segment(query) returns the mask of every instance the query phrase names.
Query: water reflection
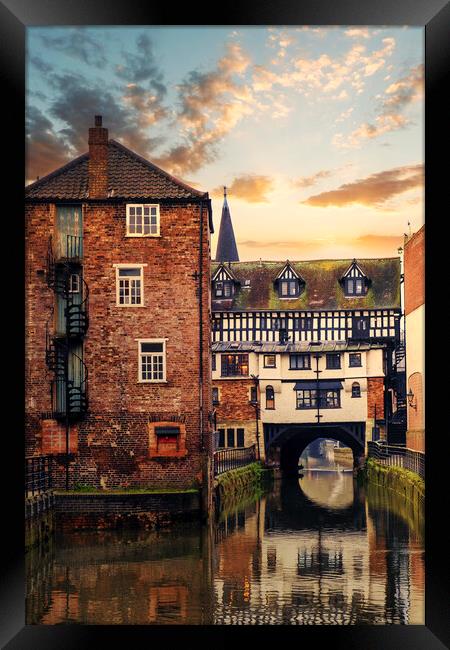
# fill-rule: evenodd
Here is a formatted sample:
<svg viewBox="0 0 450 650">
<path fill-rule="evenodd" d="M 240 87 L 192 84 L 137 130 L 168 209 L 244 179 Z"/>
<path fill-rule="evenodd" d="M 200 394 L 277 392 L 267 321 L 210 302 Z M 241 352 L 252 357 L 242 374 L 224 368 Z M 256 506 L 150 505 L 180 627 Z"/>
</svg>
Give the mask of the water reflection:
<svg viewBox="0 0 450 650">
<path fill-rule="evenodd" d="M 366 490 L 356 484 L 351 475 L 306 472 L 300 480 L 276 482 L 272 491 L 257 501 L 223 512 L 216 526 L 147 533 L 129 531 L 101 533 L 76 533 L 57 537 L 46 553 L 35 551 L 28 555 L 27 623 L 147 624 L 349 624 L 424 623 L 423 516 L 393 493 L 386 494 L 374 485 Z"/>
</svg>

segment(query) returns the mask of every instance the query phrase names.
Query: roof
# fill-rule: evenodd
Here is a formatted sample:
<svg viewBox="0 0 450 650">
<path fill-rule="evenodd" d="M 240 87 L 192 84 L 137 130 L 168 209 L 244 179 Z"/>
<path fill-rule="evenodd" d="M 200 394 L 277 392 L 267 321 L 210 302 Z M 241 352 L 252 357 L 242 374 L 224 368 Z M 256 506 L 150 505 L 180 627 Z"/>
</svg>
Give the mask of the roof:
<svg viewBox="0 0 450 650">
<path fill-rule="evenodd" d="M 300 310 L 359 309 L 388 308 L 400 308 L 400 257 L 376 259 L 358 259 L 358 265 L 371 282 L 366 295 L 351 297 L 345 296 L 340 280 L 354 260 L 334 260 L 290 261 L 290 265 L 306 282 L 299 297 L 288 299 L 279 298 L 274 282 L 278 274 L 284 267 L 287 262 L 270 261 L 232 262 L 226 265 L 240 284 L 232 301 L 213 300 L 212 307 L 214 311 L 271 310 L 283 311 Z M 243 289 L 244 280 L 250 280 L 250 287 Z M 219 265 L 215 261 L 211 270 L 213 275 Z"/>
<path fill-rule="evenodd" d="M 212 353 L 229 352 L 237 353 L 244 352 L 254 352 L 263 354 L 274 353 L 312 353 L 358 351 L 359 352 L 367 351 L 371 349 L 382 349 L 387 345 L 379 342 L 374 343 L 362 341 L 355 342 L 341 341 L 326 341 L 315 344 L 307 341 L 282 343 L 278 342 L 259 342 L 249 341 L 247 342 L 213 342 L 212 347 Z"/>
<path fill-rule="evenodd" d="M 216 251 L 216 261 L 220 262 L 227 261 L 239 261 L 239 257 L 229 208 L 225 195 L 222 211 L 218 240 Z"/>
<path fill-rule="evenodd" d="M 118 142 L 114 140 L 108 140 L 108 198 L 139 199 L 208 199 L 208 194 L 192 188 Z M 24 188 L 26 199 L 69 200 L 81 200 L 89 198 L 88 189 L 88 171 L 89 153 L 85 153 L 62 167 Z"/>
</svg>

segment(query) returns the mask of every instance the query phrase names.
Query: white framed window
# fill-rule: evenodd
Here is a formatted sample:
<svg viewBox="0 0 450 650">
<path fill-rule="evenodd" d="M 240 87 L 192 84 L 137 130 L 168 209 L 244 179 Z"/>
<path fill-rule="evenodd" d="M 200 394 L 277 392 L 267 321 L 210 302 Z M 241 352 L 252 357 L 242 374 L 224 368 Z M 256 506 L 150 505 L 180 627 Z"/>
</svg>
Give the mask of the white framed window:
<svg viewBox="0 0 450 650">
<path fill-rule="evenodd" d="M 159 204 L 127 204 L 126 209 L 126 232 L 127 236 L 136 237 L 148 237 L 160 235 L 160 208 Z"/>
<path fill-rule="evenodd" d="M 138 381 L 142 383 L 166 382 L 166 339 L 138 339 Z"/>
<path fill-rule="evenodd" d="M 116 306 L 144 306 L 144 294 L 143 271 L 144 265 L 140 264 L 115 264 L 116 272 Z"/>
<path fill-rule="evenodd" d="M 80 276 L 77 274 L 71 274 L 69 278 L 69 293 L 76 294 L 80 293 Z"/>
</svg>

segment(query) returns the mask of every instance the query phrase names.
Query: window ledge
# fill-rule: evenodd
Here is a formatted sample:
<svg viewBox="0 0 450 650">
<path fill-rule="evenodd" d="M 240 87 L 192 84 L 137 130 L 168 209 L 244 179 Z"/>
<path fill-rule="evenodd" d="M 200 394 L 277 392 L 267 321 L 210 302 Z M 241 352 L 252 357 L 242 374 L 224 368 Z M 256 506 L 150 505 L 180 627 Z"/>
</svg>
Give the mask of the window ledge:
<svg viewBox="0 0 450 650">
<path fill-rule="evenodd" d="M 121 308 L 130 308 L 128 307 L 135 308 L 141 308 L 147 306 L 144 304 L 117 304 L 117 302 L 115 306 Z"/>
<path fill-rule="evenodd" d="M 138 380 L 137 384 L 167 384 L 170 383 L 166 380 Z"/>
</svg>

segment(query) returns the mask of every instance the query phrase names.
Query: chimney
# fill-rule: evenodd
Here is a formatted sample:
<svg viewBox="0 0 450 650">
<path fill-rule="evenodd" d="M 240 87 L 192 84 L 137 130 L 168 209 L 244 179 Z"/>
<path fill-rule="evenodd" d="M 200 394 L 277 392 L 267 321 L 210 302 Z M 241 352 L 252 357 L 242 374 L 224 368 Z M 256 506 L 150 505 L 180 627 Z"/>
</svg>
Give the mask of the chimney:
<svg viewBox="0 0 450 650">
<path fill-rule="evenodd" d="M 95 127 L 89 129 L 89 171 L 88 186 L 89 198 L 100 199 L 107 198 L 108 192 L 108 129 L 102 127 L 102 115 L 95 115 Z"/>
</svg>

